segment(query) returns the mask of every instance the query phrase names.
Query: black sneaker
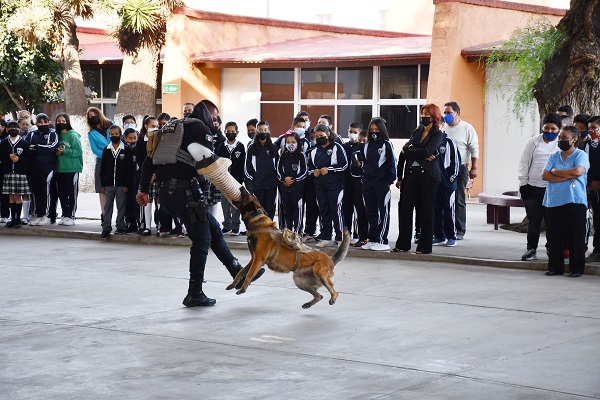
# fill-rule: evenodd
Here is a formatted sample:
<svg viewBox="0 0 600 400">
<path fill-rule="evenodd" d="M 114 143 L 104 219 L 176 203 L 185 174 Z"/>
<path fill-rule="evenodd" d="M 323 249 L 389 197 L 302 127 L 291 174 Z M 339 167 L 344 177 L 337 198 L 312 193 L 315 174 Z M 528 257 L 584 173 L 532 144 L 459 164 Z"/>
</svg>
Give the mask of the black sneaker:
<svg viewBox="0 0 600 400">
<path fill-rule="evenodd" d="M 115 232 L 116 235 L 123 235 L 127 233 L 128 232 L 124 229 L 117 229 Z"/>
<path fill-rule="evenodd" d="M 527 249 L 527 251 L 523 254 L 521 259 L 522 261 L 526 261 L 537 260 L 537 258 L 536 249 Z"/>
<path fill-rule="evenodd" d="M 5 227 L 8 228 L 12 228 L 14 225 L 12 220 L 8 220 L 10 221 L 6 222 Z"/>
<path fill-rule="evenodd" d="M 182 302 L 184 306 L 188 307 L 207 306 L 214 306 L 217 300 L 209 298 L 201 291 L 199 291 L 192 295 L 189 292 Z"/>
<path fill-rule="evenodd" d="M 150 229 L 145 229 L 140 232 L 140 236 L 151 236 L 151 232 Z"/>
<path fill-rule="evenodd" d="M 229 234 L 233 231 L 230 229 L 226 229 L 224 228 L 221 230 L 223 235 Z"/>
<path fill-rule="evenodd" d="M 239 236 L 240 234 L 240 233 L 239 229 L 235 229 L 231 231 L 230 234 L 232 236 Z"/>
<path fill-rule="evenodd" d="M 107 239 L 109 236 L 111 232 L 112 231 L 108 229 L 104 229 L 101 234 L 100 238 L 103 239 Z"/>
</svg>

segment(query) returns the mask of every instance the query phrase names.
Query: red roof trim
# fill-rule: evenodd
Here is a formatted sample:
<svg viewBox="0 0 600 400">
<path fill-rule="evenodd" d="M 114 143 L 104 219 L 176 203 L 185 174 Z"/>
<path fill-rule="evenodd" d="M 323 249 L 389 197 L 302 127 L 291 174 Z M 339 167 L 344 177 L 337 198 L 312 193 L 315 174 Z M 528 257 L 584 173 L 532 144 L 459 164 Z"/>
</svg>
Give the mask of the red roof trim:
<svg viewBox="0 0 600 400">
<path fill-rule="evenodd" d="M 431 53 L 423 53 L 421 54 L 417 54 L 390 56 L 383 56 L 365 57 L 361 56 L 353 57 L 339 57 L 341 58 L 329 57 L 327 59 L 319 58 L 313 58 L 273 59 L 263 59 L 259 61 L 247 61 L 241 60 L 239 61 L 228 58 L 218 59 L 220 58 L 212 58 L 203 60 L 201 56 L 196 57 L 191 61 L 195 64 L 215 64 L 223 65 L 227 64 L 236 65 L 249 65 L 272 64 L 293 64 L 316 63 L 336 63 L 359 62 L 365 62 L 392 61 L 412 60 L 415 59 L 422 60 L 431 58 Z"/>
<path fill-rule="evenodd" d="M 560 9 L 543 6 L 509 2 L 498 0 L 434 0 L 435 5 L 443 3 L 459 3 L 480 6 L 503 9 L 527 12 L 531 13 L 551 15 L 560 16 L 564 16 L 566 13 L 566 9 Z"/>
<path fill-rule="evenodd" d="M 190 18 L 196 19 L 223 22 L 240 23 L 267 26 L 294 29 L 317 31 L 340 34 L 395 38 L 406 37 L 413 37 L 430 36 L 428 35 L 414 34 L 397 32 L 340 27 L 327 25 L 293 22 L 281 20 L 233 15 L 196 10 L 185 7 L 181 7 L 174 10 L 174 14 L 184 15 Z"/>
<path fill-rule="evenodd" d="M 98 28 L 77 26 L 76 30 L 78 33 L 82 33 L 100 35 L 104 35 L 109 36 L 113 33 L 110 30 Z"/>
</svg>

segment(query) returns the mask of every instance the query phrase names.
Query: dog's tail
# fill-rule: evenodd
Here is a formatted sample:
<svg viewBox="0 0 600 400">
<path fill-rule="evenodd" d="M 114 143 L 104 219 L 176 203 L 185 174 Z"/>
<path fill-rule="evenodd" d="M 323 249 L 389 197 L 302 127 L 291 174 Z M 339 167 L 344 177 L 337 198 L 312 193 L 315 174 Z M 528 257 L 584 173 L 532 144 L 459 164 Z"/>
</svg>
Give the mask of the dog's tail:
<svg viewBox="0 0 600 400">
<path fill-rule="evenodd" d="M 345 257 L 347 254 L 350 242 L 350 236 L 349 232 L 347 228 L 345 228 L 343 234 L 343 238 L 336 252 L 331 256 L 333 263 L 334 261 L 334 266 L 343 261 Z"/>
</svg>

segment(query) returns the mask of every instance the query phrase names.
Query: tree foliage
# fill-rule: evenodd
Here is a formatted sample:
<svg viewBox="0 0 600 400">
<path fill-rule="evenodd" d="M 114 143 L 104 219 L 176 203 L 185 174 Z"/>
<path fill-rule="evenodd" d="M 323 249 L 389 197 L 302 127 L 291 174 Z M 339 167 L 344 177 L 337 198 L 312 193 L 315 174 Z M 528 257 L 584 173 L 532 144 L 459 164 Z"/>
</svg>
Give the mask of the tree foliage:
<svg viewBox="0 0 600 400">
<path fill-rule="evenodd" d="M 530 105 L 535 100 L 534 89 L 536 84 L 543 73 L 545 64 L 558 50 L 562 46 L 566 39 L 564 31 L 558 29 L 546 18 L 530 19 L 525 28 L 519 28 L 511 35 L 509 39 L 492 51 L 485 60 L 488 69 L 493 65 L 498 65 L 499 73 L 491 84 L 500 86 L 507 84 L 515 88 L 514 92 L 509 96 L 508 103 L 512 113 L 521 121 L 526 114 L 531 110 Z M 516 77 L 509 72 L 516 71 Z"/>
<path fill-rule="evenodd" d="M 0 115 L 19 109 L 41 109 L 46 102 L 57 100 L 62 88 L 61 83 L 61 64 L 53 58 L 52 46 L 48 42 L 42 41 L 36 41 L 30 45 L 23 39 L 15 35 L 6 28 L 7 23 L 14 11 L 14 4 L 10 2 L 3 2 L 0 6 L 0 61 L 0 111 Z"/>
</svg>

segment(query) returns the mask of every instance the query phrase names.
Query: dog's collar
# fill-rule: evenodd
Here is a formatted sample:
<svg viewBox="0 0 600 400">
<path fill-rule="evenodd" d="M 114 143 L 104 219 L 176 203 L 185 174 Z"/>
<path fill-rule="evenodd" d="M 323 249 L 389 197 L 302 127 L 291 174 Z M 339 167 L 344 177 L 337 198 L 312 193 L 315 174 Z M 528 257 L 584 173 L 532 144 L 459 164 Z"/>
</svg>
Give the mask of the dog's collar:
<svg viewBox="0 0 600 400">
<path fill-rule="evenodd" d="M 247 224 L 250 220 L 260 215 L 268 215 L 264 210 L 260 209 L 258 210 L 253 212 L 249 214 L 242 218 L 244 222 L 245 223 Z"/>
</svg>

